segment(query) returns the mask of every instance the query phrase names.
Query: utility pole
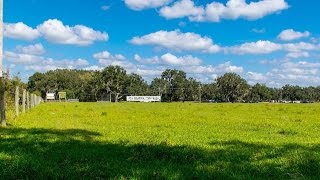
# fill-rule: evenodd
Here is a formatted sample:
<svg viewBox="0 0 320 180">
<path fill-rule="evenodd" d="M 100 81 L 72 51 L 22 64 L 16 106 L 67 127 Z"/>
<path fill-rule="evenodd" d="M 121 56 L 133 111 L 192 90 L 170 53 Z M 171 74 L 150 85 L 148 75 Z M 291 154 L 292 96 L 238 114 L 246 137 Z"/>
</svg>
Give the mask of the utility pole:
<svg viewBox="0 0 320 180">
<path fill-rule="evenodd" d="M 6 122 L 5 105 L 5 81 L 3 75 L 3 0 L 0 0 L 0 116 L 1 126 L 6 126 Z"/>
</svg>

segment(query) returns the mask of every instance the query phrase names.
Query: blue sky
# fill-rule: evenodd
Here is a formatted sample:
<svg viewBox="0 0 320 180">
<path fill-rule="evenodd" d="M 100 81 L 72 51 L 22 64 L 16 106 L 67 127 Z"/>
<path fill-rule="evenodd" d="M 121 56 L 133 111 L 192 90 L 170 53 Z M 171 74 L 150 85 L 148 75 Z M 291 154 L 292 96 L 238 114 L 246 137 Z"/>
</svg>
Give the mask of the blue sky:
<svg viewBox="0 0 320 180">
<path fill-rule="evenodd" d="M 313 0 L 302 1 L 296 0 L 167 0 L 120 0 L 116 1 L 106 0 L 54 0 L 4 0 L 4 67 L 10 69 L 11 74 L 15 75 L 19 73 L 21 78 L 26 81 L 30 75 L 37 71 L 43 72 L 59 68 L 93 69 L 99 70 L 109 65 L 121 65 L 130 73 L 138 73 L 150 82 L 155 77 L 160 76 L 161 72 L 167 68 L 174 68 L 184 70 L 190 76 L 194 77 L 203 82 L 213 82 L 216 77 L 227 72 L 236 72 L 246 79 L 251 84 L 258 82 L 274 87 L 278 87 L 288 83 L 304 86 L 320 86 L 320 24 L 317 19 L 320 15 L 318 9 L 320 2 Z"/>
</svg>

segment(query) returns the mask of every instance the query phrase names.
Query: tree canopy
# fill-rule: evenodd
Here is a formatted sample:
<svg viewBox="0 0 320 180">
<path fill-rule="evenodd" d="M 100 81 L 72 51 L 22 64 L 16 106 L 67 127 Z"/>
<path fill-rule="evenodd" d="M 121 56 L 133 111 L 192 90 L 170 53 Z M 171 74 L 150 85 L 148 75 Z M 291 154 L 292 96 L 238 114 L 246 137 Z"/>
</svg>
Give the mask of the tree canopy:
<svg viewBox="0 0 320 180">
<path fill-rule="evenodd" d="M 82 101 L 91 101 L 104 100 L 111 97 L 112 101 L 116 101 L 124 100 L 127 95 L 161 95 L 163 101 L 198 101 L 233 102 L 265 102 L 273 100 L 276 101 L 300 101 L 311 102 L 320 101 L 320 86 L 316 87 L 302 87 L 290 85 L 286 85 L 281 88 L 270 88 L 263 84 L 257 84 L 250 86 L 246 80 L 236 73 L 227 73 L 218 77 L 211 83 L 201 83 L 201 81 L 188 76 L 184 71 L 173 69 L 167 69 L 162 72 L 161 76 L 153 79 L 149 84 L 139 75 L 135 73 L 130 74 L 123 68 L 119 66 L 109 66 L 100 71 L 77 70 L 61 69 L 42 73 L 36 72 L 29 78 L 28 85 L 29 91 L 39 93 L 44 99 L 47 92 L 54 92 L 63 91 L 67 92 L 67 98 L 76 98 Z"/>
</svg>

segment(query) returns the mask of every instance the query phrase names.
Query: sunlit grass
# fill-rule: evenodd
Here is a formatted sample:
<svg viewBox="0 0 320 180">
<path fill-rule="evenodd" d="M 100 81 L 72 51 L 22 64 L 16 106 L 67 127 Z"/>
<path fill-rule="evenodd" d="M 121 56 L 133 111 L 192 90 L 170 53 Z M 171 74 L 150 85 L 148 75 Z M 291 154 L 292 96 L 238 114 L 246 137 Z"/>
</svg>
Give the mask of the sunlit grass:
<svg viewBox="0 0 320 180">
<path fill-rule="evenodd" d="M 179 179 L 209 178 L 230 179 L 268 179 L 272 178 L 291 179 L 316 179 L 320 177 L 320 104 L 210 104 L 188 103 L 120 103 L 116 104 L 92 103 L 48 103 L 40 106 L 14 120 L 9 121 L 10 127 L 0 130 L 0 177 L 15 178 L 106 178 L 119 179 L 123 178 L 146 179 L 152 178 Z"/>
</svg>

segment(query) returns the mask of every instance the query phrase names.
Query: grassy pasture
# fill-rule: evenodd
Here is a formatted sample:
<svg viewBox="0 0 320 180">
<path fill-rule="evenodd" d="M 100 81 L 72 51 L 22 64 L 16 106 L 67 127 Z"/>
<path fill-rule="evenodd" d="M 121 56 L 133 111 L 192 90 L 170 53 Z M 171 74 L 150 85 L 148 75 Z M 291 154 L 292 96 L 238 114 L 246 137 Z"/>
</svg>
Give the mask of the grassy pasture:
<svg viewBox="0 0 320 180">
<path fill-rule="evenodd" d="M 210 104 L 188 103 L 121 103 L 115 104 L 93 103 L 47 103 L 40 106 L 14 120 L 10 120 L 8 128 L 0 128 L 0 179 L 91 179 L 96 178 L 101 179 L 319 179 L 320 175 L 320 104 Z"/>
</svg>

